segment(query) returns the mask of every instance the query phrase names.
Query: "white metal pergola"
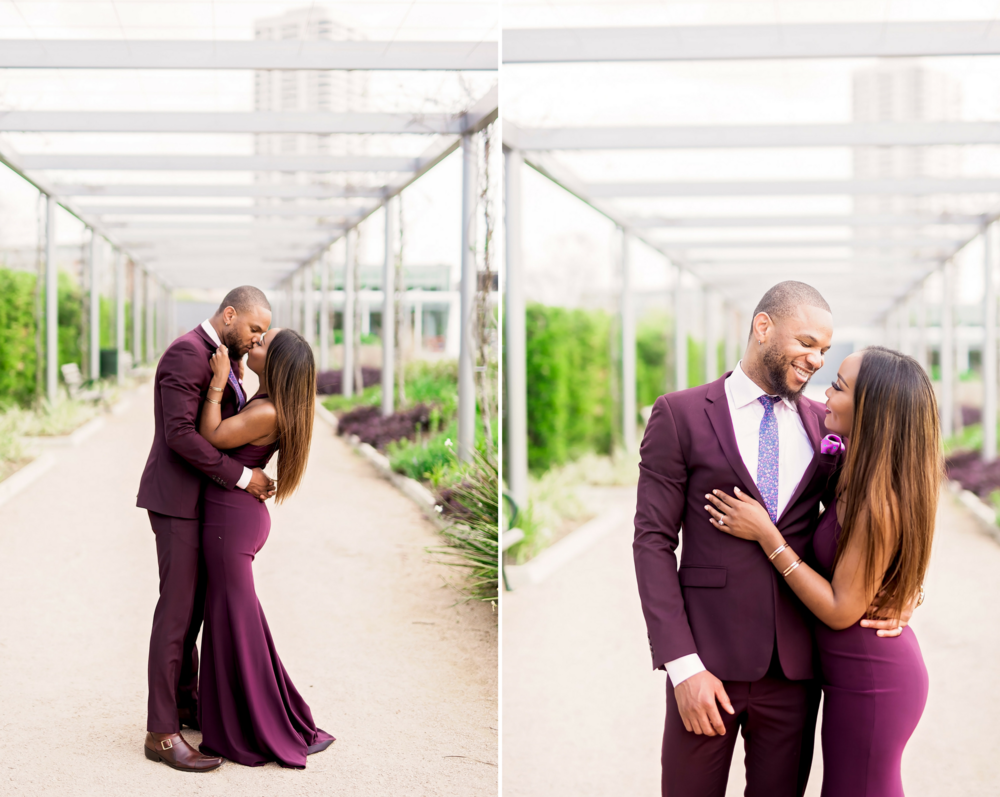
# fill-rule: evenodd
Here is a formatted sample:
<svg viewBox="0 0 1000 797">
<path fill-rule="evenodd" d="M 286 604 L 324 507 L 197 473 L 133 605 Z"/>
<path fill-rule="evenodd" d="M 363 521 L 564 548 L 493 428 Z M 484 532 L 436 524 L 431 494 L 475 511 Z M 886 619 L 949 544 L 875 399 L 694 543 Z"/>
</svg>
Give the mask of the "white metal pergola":
<svg viewBox="0 0 1000 797">
<path fill-rule="evenodd" d="M 92 238 L 86 254 L 91 288 L 91 373 L 98 373 L 97 276 L 102 268 L 100 238 L 110 244 L 115 272 L 119 364 L 123 358 L 126 260 L 133 264 L 133 329 L 146 331 L 146 350 L 131 352 L 135 361 L 150 360 L 174 337 L 172 329 L 154 328 L 152 303 L 158 301 L 163 319 L 175 288 L 221 287 L 250 281 L 277 292 L 274 321 L 300 329 L 311 341 L 318 324 L 320 370 L 328 367 L 332 305 L 330 285 L 330 246 L 346 237 L 347 264 L 356 257 L 357 226 L 384 207 L 386 224 L 383 281 L 383 413 L 393 412 L 393 340 L 395 243 L 393 201 L 404 189 L 460 147 L 463 151 L 462 249 L 459 390 L 459 454 L 466 458 L 473 448 L 475 423 L 474 368 L 471 318 L 476 281 L 476 217 L 479 167 L 476 135 L 498 117 L 498 92 L 495 86 L 460 113 L 290 112 L 147 112 L 14 109 L 0 113 L 0 133 L 164 133 L 309 134 L 425 140 L 426 146 L 417 155 L 262 155 L 33 153 L 0 146 L 0 160 L 48 197 L 46 240 L 46 387 L 50 400 L 57 396 L 55 209 L 59 204 L 85 224 Z M 497 42 L 351 41 L 197 41 L 0 40 L 0 69 L 89 70 L 291 70 L 497 71 Z M 357 292 L 349 264 L 344 292 L 344 393 L 354 393 L 352 311 Z M 308 180 L 235 184 L 219 176 L 264 172 L 313 176 Z M 122 172 L 160 172 L 159 182 L 138 183 L 122 179 Z M 319 270 L 319 308 L 313 290 L 314 270 Z M 219 203 L 228 199 L 249 204 Z"/>
<path fill-rule="evenodd" d="M 951 434 L 954 412 L 954 257 L 980 235 L 985 242 L 984 459 L 995 460 L 997 448 L 996 223 L 1000 213 L 1000 178 L 954 176 L 899 179 L 781 180 L 705 180 L 588 182 L 566 166 L 559 153 L 614 151 L 726 150 L 753 151 L 772 148 L 994 145 L 1000 142 L 1000 125 L 990 122 L 949 122 L 620 127 L 520 128 L 505 118 L 503 128 L 506 174 L 506 280 L 505 353 L 507 366 L 508 486 L 518 502 L 527 498 L 527 454 L 521 172 L 526 164 L 617 224 L 622 236 L 620 296 L 623 407 L 635 407 L 635 318 L 627 252 L 629 239 L 639 239 L 661 254 L 681 274 L 692 274 L 706 292 L 706 306 L 724 310 L 706 312 L 706 373 L 716 373 L 716 336 L 724 332 L 728 360 L 744 335 L 738 308 L 763 283 L 800 278 L 817 284 L 832 274 L 851 292 L 853 323 L 881 324 L 898 347 L 928 363 L 923 285 L 931 274 L 941 273 L 944 284 L 941 354 L 943 432 Z M 985 20 L 948 23 L 825 24 L 729 26 L 504 30 L 503 64 L 523 64 L 874 58 L 1000 54 L 1000 28 Z M 744 213 L 721 215 L 635 213 L 636 199 L 720 197 L 942 197 L 947 213 Z M 687 387 L 687 335 L 679 305 L 675 310 L 675 385 Z M 631 412 L 623 412 L 623 440 L 629 451 L 638 447 Z M 909 330 L 914 316 L 919 331 L 915 337 Z M 833 228 L 853 237 L 836 237 Z M 863 237 L 868 227 L 877 237 Z M 673 300 L 682 302 L 679 286 Z"/>
</svg>

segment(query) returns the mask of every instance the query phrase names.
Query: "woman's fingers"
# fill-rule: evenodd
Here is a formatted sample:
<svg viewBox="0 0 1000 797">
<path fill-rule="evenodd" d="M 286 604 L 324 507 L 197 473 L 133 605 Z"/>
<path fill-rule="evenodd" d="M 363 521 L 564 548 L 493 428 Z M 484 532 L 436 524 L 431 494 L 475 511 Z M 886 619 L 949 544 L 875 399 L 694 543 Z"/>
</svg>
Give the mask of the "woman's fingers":
<svg viewBox="0 0 1000 797">
<path fill-rule="evenodd" d="M 716 490 L 711 493 L 706 495 L 706 499 L 710 501 L 718 508 L 723 511 L 727 511 L 732 505 L 728 496 L 727 495 Z"/>
</svg>

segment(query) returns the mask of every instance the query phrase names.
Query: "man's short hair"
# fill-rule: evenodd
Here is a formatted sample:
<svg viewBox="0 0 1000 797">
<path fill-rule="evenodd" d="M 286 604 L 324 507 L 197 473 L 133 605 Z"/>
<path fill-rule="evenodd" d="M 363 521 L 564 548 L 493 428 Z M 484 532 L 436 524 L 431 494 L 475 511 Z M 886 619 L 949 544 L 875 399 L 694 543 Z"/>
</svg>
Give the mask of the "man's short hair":
<svg viewBox="0 0 1000 797">
<path fill-rule="evenodd" d="M 829 305 L 818 291 L 810 285 L 796 281 L 785 281 L 775 285 L 766 292 L 759 302 L 753 313 L 753 317 L 763 312 L 769 315 L 773 321 L 793 315 L 799 307 L 804 305 L 818 308 L 831 312 Z"/>
<path fill-rule="evenodd" d="M 237 287 L 229 291 L 218 308 L 218 313 L 223 312 L 226 307 L 232 307 L 239 313 L 247 312 L 255 308 L 262 308 L 270 311 L 271 307 L 263 291 L 253 286 L 246 285 Z"/>
</svg>

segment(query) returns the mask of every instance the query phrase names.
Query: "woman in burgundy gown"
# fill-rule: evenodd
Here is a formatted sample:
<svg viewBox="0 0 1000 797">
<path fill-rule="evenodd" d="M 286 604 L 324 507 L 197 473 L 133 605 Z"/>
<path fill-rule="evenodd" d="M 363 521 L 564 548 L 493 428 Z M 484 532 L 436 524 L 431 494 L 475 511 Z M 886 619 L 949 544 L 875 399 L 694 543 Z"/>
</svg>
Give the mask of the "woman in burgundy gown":
<svg viewBox="0 0 1000 797">
<path fill-rule="evenodd" d="M 200 674 L 199 721 L 203 736 L 201 751 L 253 767 L 274 760 L 283 767 L 304 768 L 307 755 L 326 749 L 335 738 L 315 726 L 309 707 L 292 683 L 279 658 L 254 587 L 252 562 L 268 538 L 271 522 L 266 505 L 243 490 L 227 490 L 207 482 L 204 498 L 202 548 L 208 574 Z M 297 488 L 308 458 L 315 398 L 315 368 L 311 348 L 295 330 L 269 330 L 259 347 L 250 350 L 247 366 L 260 376 L 260 390 L 237 415 L 222 422 L 219 404 L 213 398 L 231 378 L 227 348 L 221 346 L 211 360 L 214 374 L 200 421 L 200 435 L 248 468 L 265 467 L 275 451 L 279 451 L 276 501 L 283 501 Z"/>
<path fill-rule="evenodd" d="M 815 628 L 824 697 L 822 733 L 823 765 L 822 797 L 903 797 L 901 762 L 903 750 L 921 718 L 928 692 L 928 676 L 916 637 L 909 626 L 895 639 L 861 626 L 860 621 L 884 610 L 899 618 L 903 609 L 923 601 L 922 581 L 929 559 L 942 472 L 941 442 L 936 403 L 929 378 L 915 359 L 881 347 L 872 347 L 845 358 L 828 392 L 826 430 L 848 443 L 830 505 L 821 516 L 812 542 L 817 569 L 803 562 L 786 544 L 761 505 L 737 489 L 735 498 L 716 489 L 706 507 L 716 528 L 744 539 L 757 541 L 793 590 L 819 620 Z"/>
</svg>

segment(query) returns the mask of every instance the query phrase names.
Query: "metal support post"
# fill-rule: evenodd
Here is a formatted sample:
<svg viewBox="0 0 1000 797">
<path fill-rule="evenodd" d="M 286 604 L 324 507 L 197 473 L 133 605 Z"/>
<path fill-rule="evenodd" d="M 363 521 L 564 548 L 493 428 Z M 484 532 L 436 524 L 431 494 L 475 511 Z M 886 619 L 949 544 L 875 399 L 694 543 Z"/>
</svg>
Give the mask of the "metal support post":
<svg viewBox="0 0 1000 797">
<path fill-rule="evenodd" d="M 320 306 L 319 329 L 319 371 L 325 371 L 329 369 L 330 330 L 331 310 L 330 305 L 329 284 L 331 253 L 328 248 L 321 256 L 318 261 L 320 272 Z"/>
<path fill-rule="evenodd" d="M 622 415 L 623 444 L 626 451 L 631 453 L 637 450 L 636 420 L 637 410 L 636 377 L 636 343 L 634 299 L 632 290 L 629 251 L 629 234 L 622 228 L 621 233 L 621 283 L 620 306 L 621 339 Z"/>
<path fill-rule="evenodd" d="M 997 290 L 996 267 L 996 224 L 986 226 L 983 232 L 984 247 L 984 341 L 982 354 L 982 368 L 984 391 L 984 398 L 982 419 L 983 437 L 982 460 L 990 463 L 997 457 L 997 411 L 998 378 L 997 371 Z"/>
<path fill-rule="evenodd" d="M 342 368 L 342 393 L 346 396 L 354 396 L 353 383 L 355 358 L 354 345 L 354 315 L 355 293 L 353 262 L 356 256 L 357 240 L 357 229 L 353 228 L 347 231 L 346 236 L 345 276 L 344 285 L 344 303 L 342 317 L 343 349 Z"/>
<path fill-rule="evenodd" d="M 688 366 L 687 331 L 685 323 L 685 313 L 682 283 L 682 270 L 678 266 L 673 298 L 674 304 L 675 386 L 675 390 L 685 390 L 688 386 Z"/>
<path fill-rule="evenodd" d="M 89 286 L 89 317 L 90 321 L 89 336 L 89 372 L 88 376 L 92 379 L 100 379 L 100 287 L 101 271 L 99 259 L 103 253 L 103 243 L 92 229 L 88 250 Z"/>
<path fill-rule="evenodd" d="M 116 285 L 116 335 L 115 339 L 116 357 L 116 374 L 118 382 L 122 381 L 126 375 L 124 365 L 126 327 L 125 308 L 125 263 L 124 256 L 120 249 L 115 249 Z"/>
<path fill-rule="evenodd" d="M 145 272 L 144 284 L 145 290 L 145 358 L 146 363 L 152 363 L 156 357 L 155 338 L 155 299 L 156 283 L 151 273 Z"/>
<path fill-rule="evenodd" d="M 739 315 L 735 308 L 727 306 L 725 310 L 725 317 L 726 321 L 725 332 L 725 360 L 724 367 L 727 372 L 734 370 L 739 359 L 739 342 L 740 338 L 739 331 Z"/>
<path fill-rule="evenodd" d="M 476 260 L 478 191 L 478 142 L 475 134 L 465 134 L 462 138 L 463 173 L 462 192 L 462 216 L 459 351 L 458 386 L 458 454 L 461 461 L 470 461 L 474 449 L 476 412 L 475 377 L 475 347 L 473 318 L 477 284 L 477 264 Z"/>
<path fill-rule="evenodd" d="M 940 372 L 941 378 L 941 420 L 942 434 L 945 438 L 952 436 L 954 429 L 954 371 L 955 355 L 953 309 L 952 305 L 953 299 L 954 265 L 949 259 L 942 268 L 943 282 L 941 324 Z"/>
<path fill-rule="evenodd" d="M 916 309 L 918 332 L 917 337 L 915 357 L 928 374 L 931 370 L 928 354 L 927 327 L 926 281 L 920 284 L 916 292 Z"/>
<path fill-rule="evenodd" d="M 383 300 L 382 307 L 382 369 L 381 380 L 382 394 L 381 413 L 384 418 L 394 413 L 395 363 L 395 241 L 394 219 L 398 200 L 390 197 L 384 205 L 385 219 L 384 261 L 382 279 Z"/>
<path fill-rule="evenodd" d="M 315 292 L 315 264 L 311 262 L 302 268 L 303 300 L 303 336 L 311 347 L 315 349 L 316 339 L 316 315 Z"/>
<path fill-rule="evenodd" d="M 142 319 L 142 271 L 138 265 L 133 263 L 132 270 L 132 328 L 133 332 L 132 349 L 132 361 L 135 366 L 142 361 L 142 336 L 143 332 Z"/>
<path fill-rule="evenodd" d="M 58 280 L 56 258 L 56 198 L 47 195 L 46 210 L 45 283 L 46 372 L 46 394 L 49 402 L 55 403 L 58 397 L 58 368 L 59 364 L 58 335 Z"/>
<path fill-rule="evenodd" d="M 719 376 L 718 357 L 717 322 L 719 304 L 715 292 L 710 290 L 703 291 L 704 312 L 705 350 L 705 383 L 713 382 Z"/>
<path fill-rule="evenodd" d="M 506 150 L 505 155 L 505 254 L 506 258 L 504 324 L 504 351 L 506 362 L 507 391 L 504 398 L 506 407 L 506 439 L 508 466 L 506 473 L 507 485 L 514 500 L 521 509 L 527 507 L 528 495 L 527 411 L 525 306 L 522 249 L 522 189 L 523 155 L 519 150 Z M 422 305 L 418 302 L 414 309 L 414 333 L 416 351 L 420 350 L 422 343 Z"/>
</svg>

